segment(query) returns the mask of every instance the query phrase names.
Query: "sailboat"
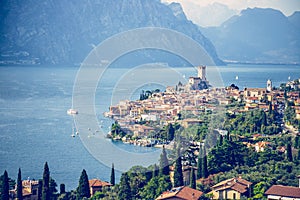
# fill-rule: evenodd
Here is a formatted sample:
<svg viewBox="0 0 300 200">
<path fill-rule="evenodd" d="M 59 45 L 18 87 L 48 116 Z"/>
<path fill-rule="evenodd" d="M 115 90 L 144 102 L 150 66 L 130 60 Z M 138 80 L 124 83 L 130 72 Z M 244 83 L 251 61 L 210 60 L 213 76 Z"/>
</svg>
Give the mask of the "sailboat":
<svg viewBox="0 0 300 200">
<path fill-rule="evenodd" d="M 234 78 L 237 80 L 240 78 L 237 76 Z"/>
<path fill-rule="evenodd" d="M 72 132 L 71 137 L 75 137 L 75 135 L 74 130 L 75 132 L 74 124 L 72 127 Z M 76 131 L 76 133 L 77 133 L 77 132 Z"/>
</svg>

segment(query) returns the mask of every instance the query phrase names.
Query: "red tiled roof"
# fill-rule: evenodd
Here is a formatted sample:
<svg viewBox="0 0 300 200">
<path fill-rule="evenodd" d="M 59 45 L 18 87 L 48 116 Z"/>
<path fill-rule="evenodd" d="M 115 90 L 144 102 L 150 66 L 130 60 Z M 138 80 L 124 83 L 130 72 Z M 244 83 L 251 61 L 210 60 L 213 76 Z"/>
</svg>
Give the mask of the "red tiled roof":
<svg viewBox="0 0 300 200">
<path fill-rule="evenodd" d="M 243 184 L 244 185 L 251 185 L 252 183 L 244 179 L 238 177 L 237 180 L 238 182 Z"/>
<path fill-rule="evenodd" d="M 244 186 L 244 185 L 237 183 L 235 183 L 231 188 L 231 189 L 236 191 L 242 194 L 246 192 L 247 191 L 247 187 Z"/>
<path fill-rule="evenodd" d="M 282 196 L 287 197 L 300 198 L 300 188 L 296 187 L 289 186 L 277 185 L 273 185 L 264 193 L 267 195 L 271 195 Z"/>
<path fill-rule="evenodd" d="M 215 190 L 218 191 L 222 190 L 229 189 L 229 188 L 238 192 L 242 194 L 246 192 L 248 192 L 247 191 L 249 187 L 252 183 L 241 178 L 232 178 L 223 181 L 211 187 Z"/>
<path fill-rule="evenodd" d="M 180 187 L 172 189 L 171 191 L 164 192 L 155 200 L 164 200 L 176 197 L 177 198 L 179 198 L 183 200 L 198 200 L 203 194 L 203 192 L 199 191 L 186 186 L 182 187 Z"/>
<path fill-rule="evenodd" d="M 113 185 L 107 182 L 103 181 L 102 181 L 98 179 L 93 179 L 88 181 L 90 182 L 89 183 L 90 187 L 102 187 L 107 186 L 111 186 Z"/>
</svg>

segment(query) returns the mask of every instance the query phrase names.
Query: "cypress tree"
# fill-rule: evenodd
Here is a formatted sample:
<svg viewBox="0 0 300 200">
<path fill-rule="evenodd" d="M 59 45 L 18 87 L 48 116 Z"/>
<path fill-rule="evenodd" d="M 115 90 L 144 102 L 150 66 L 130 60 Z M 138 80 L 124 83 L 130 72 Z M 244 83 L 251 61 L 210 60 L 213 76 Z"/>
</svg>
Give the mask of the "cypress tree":
<svg viewBox="0 0 300 200">
<path fill-rule="evenodd" d="M 287 147 L 287 153 L 286 157 L 287 155 L 287 160 L 290 162 L 294 161 L 293 160 L 292 153 L 292 149 L 291 144 L 292 143 L 288 142 Z"/>
<path fill-rule="evenodd" d="M 115 177 L 114 164 L 112 163 L 111 175 L 110 179 L 110 183 L 113 185 L 115 185 Z"/>
<path fill-rule="evenodd" d="M 168 127 L 168 140 L 173 140 L 174 138 L 175 130 L 172 124 L 170 123 Z"/>
<path fill-rule="evenodd" d="M 42 192 L 43 184 L 43 180 L 39 179 L 38 182 L 38 200 L 41 200 L 42 198 Z"/>
<path fill-rule="evenodd" d="M 155 163 L 154 166 L 152 174 L 152 178 L 154 178 L 154 177 L 158 176 L 158 174 L 159 170 L 157 165 Z"/>
<path fill-rule="evenodd" d="M 120 180 L 120 184 L 118 194 L 119 199 L 122 200 L 127 200 L 132 199 L 131 192 L 130 184 L 129 182 L 129 178 L 127 173 L 123 173 Z"/>
<path fill-rule="evenodd" d="M 160 161 L 159 165 L 160 163 L 159 167 L 160 169 L 159 168 L 160 172 L 160 176 L 164 175 L 168 175 L 169 177 L 169 164 L 166 151 L 165 150 L 164 145 L 163 147 L 162 154 L 160 156 Z"/>
<path fill-rule="evenodd" d="M 266 126 L 267 126 L 267 117 L 265 112 L 263 111 L 261 111 L 262 117 L 262 119 L 261 120 L 263 125 Z"/>
<path fill-rule="evenodd" d="M 50 177 L 49 188 L 50 199 L 56 199 L 57 195 L 57 188 L 56 190 L 57 184 L 54 179 Z"/>
<path fill-rule="evenodd" d="M 202 160 L 203 154 L 201 145 L 200 144 L 199 151 L 197 165 L 197 179 L 200 179 L 202 176 Z"/>
<path fill-rule="evenodd" d="M 222 146 L 223 144 L 223 137 L 224 136 L 220 135 L 219 140 L 219 144 L 217 145 Z"/>
<path fill-rule="evenodd" d="M 21 170 L 19 167 L 17 182 L 17 199 L 19 200 L 23 200 L 22 189 L 22 181 L 21 174 Z"/>
<path fill-rule="evenodd" d="M 178 157 L 175 163 L 174 178 L 174 187 L 184 186 L 182 185 L 184 185 L 183 181 L 182 166 L 181 159 L 180 150 L 180 146 L 177 151 L 177 157 Z"/>
<path fill-rule="evenodd" d="M 196 180 L 193 166 L 191 169 L 190 176 L 190 187 L 194 189 L 196 189 Z"/>
<path fill-rule="evenodd" d="M 50 173 L 49 168 L 47 162 L 46 162 L 44 166 L 43 178 L 42 191 L 42 200 L 50 200 L 49 184 L 50 182 Z"/>
<path fill-rule="evenodd" d="M 9 179 L 7 171 L 5 169 L 3 176 L 2 182 L 1 195 L 1 200 L 9 200 Z"/>
<path fill-rule="evenodd" d="M 272 100 L 269 104 L 269 114 L 270 116 L 273 112 L 272 105 Z"/>
<path fill-rule="evenodd" d="M 203 151 L 202 166 L 202 176 L 203 178 L 207 178 L 208 174 L 207 163 L 207 158 L 205 146 L 203 146 Z"/>
<path fill-rule="evenodd" d="M 297 135 L 294 140 L 294 148 L 299 148 L 300 146 L 300 139 L 299 135 Z"/>
<path fill-rule="evenodd" d="M 80 200 L 85 197 L 88 198 L 90 197 L 90 192 L 88 176 L 85 169 L 83 169 L 83 170 L 80 177 L 79 182 L 79 184 L 77 188 L 77 200 Z"/>
<path fill-rule="evenodd" d="M 60 185 L 60 194 L 62 194 L 66 193 L 65 189 L 65 185 L 66 184 L 62 183 Z"/>
<path fill-rule="evenodd" d="M 300 150 L 299 148 L 297 155 L 297 158 L 299 162 L 300 160 Z"/>
</svg>

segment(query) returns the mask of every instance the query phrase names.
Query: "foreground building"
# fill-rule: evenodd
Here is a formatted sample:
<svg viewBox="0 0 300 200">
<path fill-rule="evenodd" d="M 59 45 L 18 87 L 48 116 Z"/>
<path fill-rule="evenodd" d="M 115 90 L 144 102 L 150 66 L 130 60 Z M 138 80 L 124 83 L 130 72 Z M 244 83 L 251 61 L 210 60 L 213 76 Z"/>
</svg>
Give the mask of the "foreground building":
<svg viewBox="0 0 300 200">
<path fill-rule="evenodd" d="M 35 180 L 23 180 L 22 183 L 22 192 L 23 200 L 38 200 L 40 195 L 42 195 L 38 193 L 42 191 L 39 190 L 39 181 Z M 16 199 L 17 195 L 17 184 L 15 188 L 16 189 L 10 190 L 10 199 Z"/>
<path fill-rule="evenodd" d="M 102 181 L 98 179 L 91 179 L 93 180 L 89 180 L 90 193 L 92 197 L 96 192 L 100 191 L 98 192 L 102 192 L 103 188 L 110 187 L 113 185 L 107 182 L 103 181 Z"/>
<path fill-rule="evenodd" d="M 213 199 L 241 199 L 242 196 L 249 197 L 251 196 L 251 185 L 252 183 L 243 179 L 239 177 L 237 178 L 233 178 L 225 180 L 213 186 L 212 187 L 212 191 L 209 193 L 213 195 Z"/>
<path fill-rule="evenodd" d="M 199 200 L 203 194 L 203 192 L 191 188 L 186 186 L 181 187 L 173 188 L 172 190 L 164 192 L 158 197 L 157 196 L 156 200 Z"/>
<path fill-rule="evenodd" d="M 278 199 L 287 200 L 300 200 L 300 188 L 298 187 L 287 186 L 279 185 L 272 185 L 265 193 L 266 196 L 267 194 L 267 199 L 270 200 L 280 200 Z"/>
</svg>

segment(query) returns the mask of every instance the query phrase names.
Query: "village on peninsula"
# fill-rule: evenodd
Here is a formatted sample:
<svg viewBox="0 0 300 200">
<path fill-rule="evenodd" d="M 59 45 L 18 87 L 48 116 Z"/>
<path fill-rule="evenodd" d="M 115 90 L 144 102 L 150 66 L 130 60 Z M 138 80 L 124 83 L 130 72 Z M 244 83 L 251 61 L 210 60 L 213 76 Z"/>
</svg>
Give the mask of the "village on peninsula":
<svg viewBox="0 0 300 200">
<path fill-rule="evenodd" d="M 228 114 L 244 113 L 253 110 L 259 109 L 268 112 L 270 108 L 274 111 L 282 114 L 285 106 L 285 100 L 288 96 L 288 101 L 293 102 L 295 111 L 296 119 L 300 119 L 300 103 L 299 92 L 296 91 L 287 93 L 281 88 L 272 87 L 272 80 L 266 80 L 266 88 L 245 88 L 241 91 L 238 86 L 233 84 L 229 86 L 221 88 L 216 88 L 212 87 L 206 77 L 206 66 L 197 66 L 197 77 L 189 77 L 187 85 L 180 82 L 175 86 L 168 86 L 164 92 L 157 90 L 143 92 L 140 99 L 135 101 L 125 100 L 120 101 L 118 105 L 113 105 L 109 107 L 109 112 L 104 113 L 105 116 L 113 118 L 116 122 L 118 130 L 112 129 L 108 136 L 116 140 L 121 140 L 125 143 L 146 146 L 153 146 L 160 147 L 169 143 L 168 138 L 162 142 L 156 133 L 164 126 L 171 124 L 177 124 L 184 128 L 195 125 L 200 125 L 206 123 L 200 116 L 204 113 L 212 112 L 217 109 L 224 108 Z M 285 86 L 296 90 L 300 88 L 299 80 L 287 82 Z M 283 127 L 283 120 L 279 116 L 274 123 Z M 227 130 L 216 130 L 221 134 L 227 134 Z M 285 127 L 292 129 L 287 123 Z M 218 111 L 220 115 L 225 114 Z"/>
</svg>

